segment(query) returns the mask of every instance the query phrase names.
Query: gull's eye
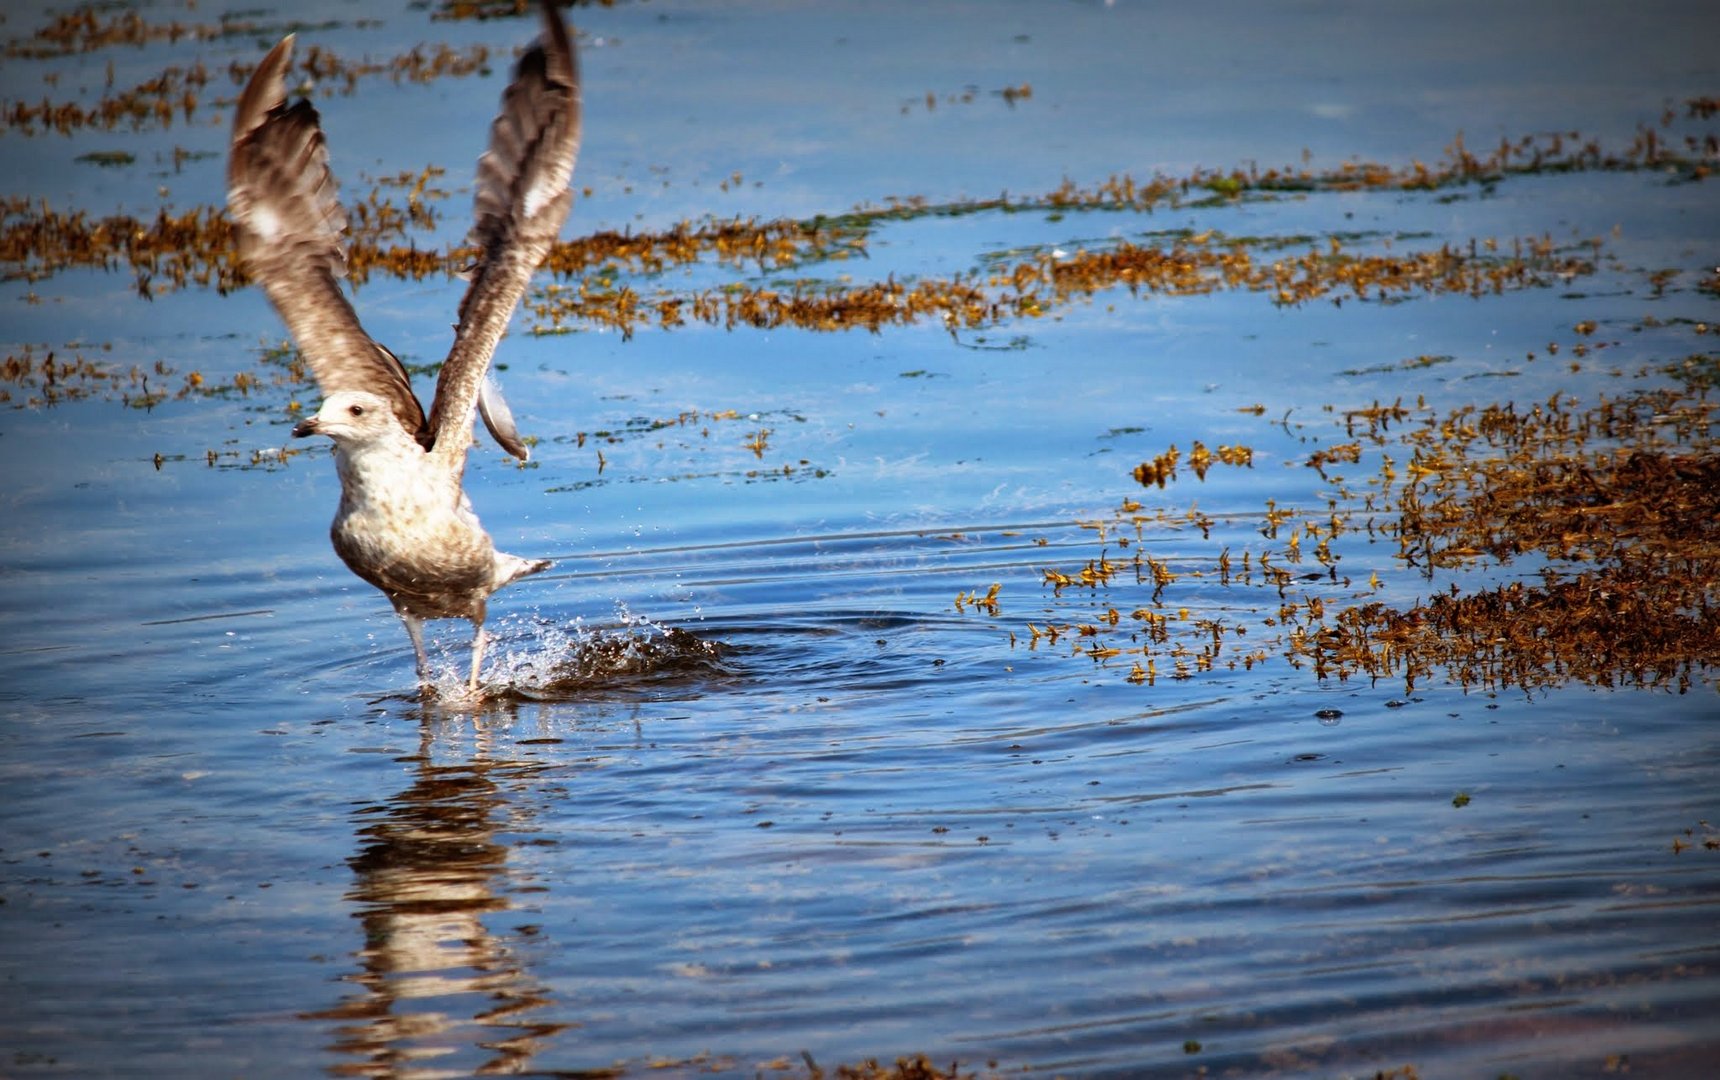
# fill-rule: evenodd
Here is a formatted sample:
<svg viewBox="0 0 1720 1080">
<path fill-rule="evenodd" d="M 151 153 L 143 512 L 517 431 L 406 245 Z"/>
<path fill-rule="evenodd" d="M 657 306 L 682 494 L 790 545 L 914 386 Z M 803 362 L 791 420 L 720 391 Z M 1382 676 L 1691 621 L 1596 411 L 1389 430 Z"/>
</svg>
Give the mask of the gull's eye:
<svg viewBox="0 0 1720 1080">
<path fill-rule="evenodd" d="M 365 410 L 363 406 L 355 404 L 348 407 L 348 411 L 351 416 L 358 417 L 364 415 Z"/>
</svg>

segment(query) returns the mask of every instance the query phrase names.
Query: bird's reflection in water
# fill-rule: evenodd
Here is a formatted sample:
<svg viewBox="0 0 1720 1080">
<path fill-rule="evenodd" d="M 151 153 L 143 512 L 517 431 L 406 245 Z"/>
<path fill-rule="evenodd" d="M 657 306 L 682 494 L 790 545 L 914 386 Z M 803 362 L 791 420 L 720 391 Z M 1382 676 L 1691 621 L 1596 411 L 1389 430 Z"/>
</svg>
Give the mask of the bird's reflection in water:
<svg viewBox="0 0 1720 1080">
<path fill-rule="evenodd" d="M 548 1021 L 541 1014 L 553 1001 L 543 984 L 533 977 L 519 948 L 520 932 L 497 931 L 496 916 L 510 908 L 509 895 L 519 889 L 508 864 L 510 846 L 496 834 L 520 829 L 520 804 L 507 790 L 543 767 L 491 757 L 491 734 L 484 718 L 456 722 L 426 718 L 412 784 L 385 803 L 356 811 L 359 847 L 349 862 L 357 881 L 348 895 L 365 930 L 356 970 L 343 979 L 353 987 L 337 1006 L 305 1017 L 335 1023 L 333 1075 L 402 1078 L 518 1073 L 568 1024 Z M 431 756 L 438 743 L 463 738 L 472 742 L 458 763 L 436 764 Z"/>
</svg>

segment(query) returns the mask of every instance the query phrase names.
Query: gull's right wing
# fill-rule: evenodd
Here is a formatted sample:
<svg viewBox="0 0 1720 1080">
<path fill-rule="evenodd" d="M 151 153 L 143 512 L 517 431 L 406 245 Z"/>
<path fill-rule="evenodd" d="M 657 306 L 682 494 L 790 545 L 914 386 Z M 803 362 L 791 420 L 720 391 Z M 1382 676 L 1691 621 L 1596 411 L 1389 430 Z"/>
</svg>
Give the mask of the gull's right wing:
<svg viewBox="0 0 1720 1080">
<path fill-rule="evenodd" d="M 260 285 L 288 327 L 325 395 L 340 390 L 365 390 L 388 399 L 403 428 L 423 443 L 429 438 L 424 415 L 401 361 L 364 331 L 339 282 L 346 269 L 344 242 L 346 216 L 338 201 L 316 109 L 306 100 L 286 105 L 285 81 L 294 39 L 289 34 L 264 58 L 238 101 L 233 128 L 228 173 L 228 203 L 243 267 Z"/>
</svg>

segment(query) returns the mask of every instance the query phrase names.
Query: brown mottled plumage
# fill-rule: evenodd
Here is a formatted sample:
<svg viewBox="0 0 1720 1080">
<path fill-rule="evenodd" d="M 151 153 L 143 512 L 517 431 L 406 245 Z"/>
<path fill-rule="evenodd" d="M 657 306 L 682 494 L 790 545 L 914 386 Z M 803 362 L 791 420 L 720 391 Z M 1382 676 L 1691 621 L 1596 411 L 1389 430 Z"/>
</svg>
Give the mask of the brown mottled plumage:
<svg viewBox="0 0 1720 1080">
<path fill-rule="evenodd" d="M 421 623 L 433 618 L 468 618 L 475 627 L 470 685 L 475 689 L 483 653 L 486 601 L 494 590 L 551 564 L 499 553 L 475 516 L 461 484 L 475 407 L 498 442 L 523 461 L 528 455 L 489 371 L 492 355 L 529 280 L 555 240 L 571 204 L 570 182 L 580 137 L 580 93 L 575 56 L 566 28 L 545 0 L 543 38 L 523 55 L 491 130 L 489 149 L 479 158 L 471 242 L 480 249 L 427 419 L 398 358 L 366 334 L 337 280 L 344 275 L 346 217 L 337 199 L 316 110 L 305 100 L 286 105 L 285 82 L 294 37 L 287 36 L 264 58 L 237 105 L 228 175 L 229 201 L 242 261 L 287 324 L 326 396 L 318 413 L 294 427 L 294 436 L 331 436 L 343 495 L 330 532 L 336 551 L 353 572 L 386 594 L 412 637 L 421 683 L 429 680 Z"/>
</svg>

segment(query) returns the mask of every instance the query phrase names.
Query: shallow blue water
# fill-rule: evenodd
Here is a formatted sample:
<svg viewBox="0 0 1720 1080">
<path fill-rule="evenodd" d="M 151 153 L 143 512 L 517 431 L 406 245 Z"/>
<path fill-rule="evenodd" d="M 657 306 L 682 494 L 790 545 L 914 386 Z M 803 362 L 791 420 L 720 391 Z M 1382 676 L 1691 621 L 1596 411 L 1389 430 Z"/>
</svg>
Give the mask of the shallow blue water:
<svg viewBox="0 0 1720 1080">
<path fill-rule="evenodd" d="M 1720 239 L 1712 187 L 1649 173 L 1544 175 L 1446 193 L 1339 194 L 1147 213 L 989 213 L 888 223 L 858 259 L 806 271 L 862 281 L 965 273 L 1004 254 L 1190 229 L 1454 247 L 1490 237 L 1604 238 L 1594 275 L 1503 295 L 1275 308 L 1264 295 L 1099 296 L 1038 318 L 955 335 L 930 324 L 869 334 L 709 329 L 509 337 L 503 379 L 536 456 L 523 470 L 484 442 L 466 476 L 475 506 L 503 549 L 558 561 L 492 602 L 491 701 L 420 704 L 407 640 L 381 597 L 342 568 L 325 538 L 339 488 L 325 447 L 288 444 L 290 386 L 131 408 L 112 395 L 30 408 L 18 387 L 0 412 L 0 1001 L 4 1075 L 437 1076 L 483 1073 L 755 1076 L 912 1053 L 1033 1076 L 1356 1075 L 1412 1064 L 1425 1076 L 1707 1076 L 1718 1057 L 1720 853 L 1708 848 L 1720 785 L 1717 684 L 1700 670 L 1690 691 L 1320 681 L 1282 659 L 1135 685 L 1128 666 L 1029 631 L 1147 602 L 1134 580 L 1057 593 L 1042 578 L 1121 551 L 1109 523 L 1126 498 L 1176 518 L 1198 505 L 1213 531 L 1149 523 L 1137 547 L 1185 573 L 1172 596 L 1198 611 L 1267 612 L 1278 596 L 1192 576 L 1225 547 L 1259 556 L 1264 501 L 1321 510 L 1332 489 L 1299 460 L 1343 435 L 1328 412 L 1422 395 L 1431 409 L 1624 393 L 1663 377 L 1636 373 L 1712 349 L 1715 297 L 1692 289 Z M 1133 5 L 694 6 L 655 2 L 579 11 L 589 114 L 570 234 L 707 215 L 804 216 L 908 194 L 939 200 L 1203 166 L 1437 158 L 1459 129 L 1472 145 L 1558 128 L 1621 143 L 1682 98 L 1712 91 L 1713 16 L 1696 4 L 1572 18 L 1552 5 L 1146 9 Z M 285 335 L 259 294 L 184 290 L 144 302 L 121 270 L 0 282 L 4 343 L 229 381 Z M 505 75 L 492 75 L 319 98 L 343 190 L 433 162 L 448 168 L 436 245 L 459 237 L 468 175 Z M 220 202 L 219 157 L 170 173 L 157 154 L 223 146 L 224 105 L 170 129 L 0 138 L 16 193 L 101 214 Z M 110 55 L 122 86 L 178 61 L 253 58 L 266 34 L 0 65 L 6 100 L 99 96 Z M 301 5 L 301 41 L 387 57 L 423 40 L 514 47 L 519 22 L 431 23 L 421 10 Z M 356 294 L 367 328 L 414 364 L 440 358 L 460 283 L 375 280 Z M 1135 464 L 1193 440 L 1250 444 L 1255 463 L 1149 490 L 1129 477 Z M 1342 570 L 1395 604 L 1523 565 L 1428 581 L 1356 536 Z M 774 277 L 705 266 L 634 281 L 639 288 Z M 437 624 L 436 656 L 451 678 L 465 660 L 466 626 Z M 139 164 L 111 171 L 72 161 L 79 153 L 125 147 Z M 142 7 L 147 20 L 213 21 L 219 11 Z M 1607 345 L 1570 365 L 1580 319 Z M 999 583 L 997 614 L 955 602 Z M 1011 106 L 990 91 L 1025 81 L 1034 93 Z"/>
</svg>

